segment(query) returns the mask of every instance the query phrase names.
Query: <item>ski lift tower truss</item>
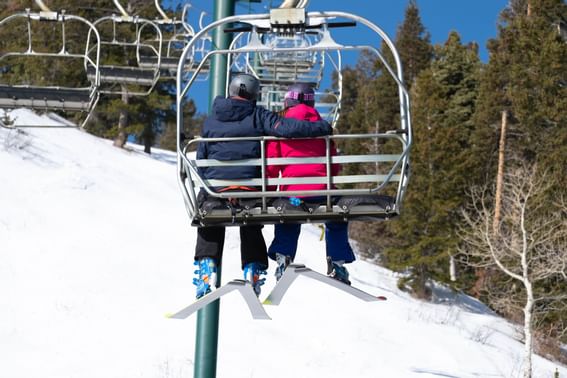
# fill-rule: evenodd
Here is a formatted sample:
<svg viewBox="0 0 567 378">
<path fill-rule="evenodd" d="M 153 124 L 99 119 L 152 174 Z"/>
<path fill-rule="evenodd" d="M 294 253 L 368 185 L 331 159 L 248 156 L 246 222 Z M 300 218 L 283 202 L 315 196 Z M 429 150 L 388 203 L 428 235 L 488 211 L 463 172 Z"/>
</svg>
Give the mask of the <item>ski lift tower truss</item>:
<svg viewBox="0 0 567 378">
<path fill-rule="evenodd" d="M 395 46 L 383 30 L 365 18 L 345 12 L 307 12 L 302 9 L 273 9 L 269 14 L 232 16 L 214 22 L 199 31 L 185 49 L 178 67 L 177 87 L 178 179 L 188 214 L 194 226 L 324 222 L 328 221 L 371 220 L 385 220 L 399 215 L 409 178 L 409 153 L 412 140 L 408 92 L 404 85 L 401 62 Z M 349 51 L 368 51 L 374 54 L 397 85 L 397 92 L 399 99 L 399 125 L 389 125 L 389 130 L 381 133 L 355 134 L 338 134 L 320 138 L 325 140 L 327 147 L 326 156 L 303 158 L 267 158 L 266 153 L 266 143 L 282 138 L 269 137 L 237 138 L 194 138 L 186 140 L 183 136 L 183 106 L 187 98 L 191 96 L 190 90 L 205 62 L 215 55 L 233 57 L 240 54 L 291 53 L 295 52 L 328 54 Z M 183 61 L 195 42 L 215 28 L 225 29 L 227 25 L 233 23 L 244 25 L 250 29 L 247 44 L 227 49 L 210 51 L 191 76 L 183 73 Z M 242 161 L 224 161 L 208 159 L 197 159 L 192 151 L 200 143 L 224 142 L 254 140 L 260 145 L 261 157 Z M 327 177 L 271 178 L 267 176 L 267 165 L 325 164 L 327 168 Z M 277 47 L 266 45 L 260 35 L 265 34 L 288 35 L 307 31 L 316 29 L 322 33 L 317 42 L 309 46 Z M 244 165 L 257 166 L 258 174 L 256 178 L 236 180 L 207 179 L 200 174 L 200 167 L 227 167 Z M 363 45 L 337 43 L 330 30 L 339 26 L 359 27 L 363 25 L 376 34 L 376 43 Z M 331 146 L 333 142 L 341 143 L 348 142 L 369 145 L 388 144 L 383 153 L 368 147 L 367 154 L 331 156 Z M 270 188 L 292 184 L 326 184 L 326 190 L 279 192 Z M 332 176 L 332 164 L 360 164 L 366 167 L 357 174 Z M 215 192 L 214 187 L 238 186 L 257 187 L 258 191 Z M 394 59 L 394 67 L 390 66 L 380 51 L 381 41 L 389 48 Z M 296 206 L 287 199 L 291 196 L 304 197 L 301 206 Z M 207 194 L 208 199 L 202 203 L 196 200 L 200 191 Z M 228 198 L 238 199 L 238 206 L 227 205 Z M 360 34 L 355 31 L 347 34 L 353 39 Z M 334 22 L 338 18 L 349 22 Z"/>
</svg>

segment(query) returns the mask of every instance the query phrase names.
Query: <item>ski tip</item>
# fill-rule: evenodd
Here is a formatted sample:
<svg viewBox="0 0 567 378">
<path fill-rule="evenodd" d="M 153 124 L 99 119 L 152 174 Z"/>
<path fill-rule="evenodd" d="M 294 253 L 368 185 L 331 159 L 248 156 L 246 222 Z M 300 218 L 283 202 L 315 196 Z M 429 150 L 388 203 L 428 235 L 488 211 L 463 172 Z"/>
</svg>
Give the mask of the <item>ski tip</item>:
<svg viewBox="0 0 567 378">
<path fill-rule="evenodd" d="M 387 299 L 387 297 L 383 296 L 377 296 L 376 298 L 381 301 L 386 301 Z"/>
<path fill-rule="evenodd" d="M 172 318 L 174 314 L 170 312 L 166 313 L 165 316 L 164 314 L 165 318 L 170 319 Z"/>
<path fill-rule="evenodd" d="M 272 305 L 272 303 L 271 299 L 267 298 L 261 303 L 264 305 Z"/>
</svg>

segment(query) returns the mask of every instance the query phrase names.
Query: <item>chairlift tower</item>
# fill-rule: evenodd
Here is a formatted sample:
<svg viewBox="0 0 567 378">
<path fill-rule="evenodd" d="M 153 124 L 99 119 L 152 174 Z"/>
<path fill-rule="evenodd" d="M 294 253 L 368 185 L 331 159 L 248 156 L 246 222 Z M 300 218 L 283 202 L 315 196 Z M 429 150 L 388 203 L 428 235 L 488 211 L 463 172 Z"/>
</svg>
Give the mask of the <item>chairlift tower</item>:
<svg viewBox="0 0 567 378">
<path fill-rule="evenodd" d="M 214 378 L 216 377 L 220 300 L 216 300 L 199 311 L 197 315 L 194 367 L 194 378 Z M 220 95 L 224 95 L 227 84 L 227 61 L 226 56 L 216 55 L 211 59 L 210 67 L 209 110 L 211 109 L 214 98 Z M 235 11 L 235 0 L 215 0 L 213 14 L 214 22 L 234 15 Z M 230 45 L 232 36 L 221 29 L 214 29 L 212 36 L 213 44 L 218 49 L 227 49 Z M 222 274 L 222 267 L 219 263 L 217 274 L 216 288 L 220 286 Z M 177 80 L 180 81 L 182 73 L 183 62 L 185 54 L 183 54 L 179 66 Z M 178 97 L 178 111 L 181 103 Z M 178 131 L 178 139 L 180 134 Z"/>
</svg>

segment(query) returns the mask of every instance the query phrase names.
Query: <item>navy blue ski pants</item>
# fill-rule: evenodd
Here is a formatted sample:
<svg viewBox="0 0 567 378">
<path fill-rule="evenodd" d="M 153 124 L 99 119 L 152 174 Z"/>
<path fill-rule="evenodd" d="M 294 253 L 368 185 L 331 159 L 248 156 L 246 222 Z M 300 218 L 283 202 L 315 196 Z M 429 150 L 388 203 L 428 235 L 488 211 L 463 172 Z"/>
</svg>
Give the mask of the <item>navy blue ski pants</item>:
<svg viewBox="0 0 567 378">
<path fill-rule="evenodd" d="M 327 222 L 325 226 L 326 255 L 333 261 L 342 261 L 349 263 L 355 261 L 355 256 L 348 240 L 348 223 L 344 222 Z M 301 230 L 301 224 L 276 224 L 274 227 L 274 238 L 268 250 L 268 256 L 275 261 L 276 253 L 290 256 L 292 261 L 295 259 L 299 237 Z"/>
</svg>

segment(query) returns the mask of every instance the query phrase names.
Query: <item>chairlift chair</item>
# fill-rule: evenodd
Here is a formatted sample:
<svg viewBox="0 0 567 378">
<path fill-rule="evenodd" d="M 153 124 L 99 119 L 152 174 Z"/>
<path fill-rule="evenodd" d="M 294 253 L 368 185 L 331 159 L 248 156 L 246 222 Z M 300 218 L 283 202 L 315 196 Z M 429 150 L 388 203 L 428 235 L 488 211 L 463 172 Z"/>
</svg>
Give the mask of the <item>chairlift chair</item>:
<svg viewBox="0 0 567 378">
<path fill-rule="evenodd" d="M 322 73 L 325 63 L 325 55 L 318 51 L 281 51 L 282 48 L 297 48 L 309 46 L 317 42 L 317 38 L 311 38 L 314 36 L 304 33 L 299 33 L 292 35 L 281 35 L 268 33 L 265 36 L 264 44 L 273 48 L 273 51 L 258 53 L 259 58 L 253 68 L 262 83 L 275 85 L 288 85 L 297 82 L 306 82 L 313 83 L 313 87 L 318 87 L 322 77 Z"/>
<path fill-rule="evenodd" d="M 0 108 L 14 109 L 19 107 L 38 110 L 50 111 L 80 112 L 86 114 L 77 126 L 81 127 L 85 125 L 97 102 L 99 97 L 98 89 L 100 81 L 99 67 L 100 47 L 100 36 L 94 24 L 81 17 L 69 14 L 64 11 L 57 12 L 47 11 L 36 12 L 26 9 L 26 11 L 8 16 L 0 21 L 0 32 L 24 29 L 20 36 L 22 45 L 0 52 L 0 62 L 7 65 L 4 73 L 11 71 L 10 60 L 24 58 L 26 62 L 33 58 L 43 58 L 51 61 L 57 59 L 72 59 L 81 61 L 85 71 L 83 82 L 88 82 L 88 86 L 53 85 L 32 81 L 18 77 L 18 83 L 0 83 Z M 61 43 L 59 51 L 40 51 L 46 46 L 37 46 L 34 40 L 38 35 L 39 25 L 50 25 L 60 27 Z M 69 41 L 66 31 L 76 26 L 88 29 L 88 37 L 76 44 L 84 45 L 79 52 L 74 45 L 76 41 Z M 9 127 L 56 127 L 39 125 L 13 126 L 0 122 L 0 126 Z M 57 66 L 44 63 L 40 67 L 47 72 Z M 67 123 L 61 127 L 69 127 L 71 123 Z"/>
<path fill-rule="evenodd" d="M 125 91 L 132 96 L 144 96 L 150 94 L 159 79 L 160 73 L 159 67 L 161 63 L 162 36 L 160 28 L 154 22 L 140 17 L 125 14 L 106 16 L 93 22 L 101 36 L 102 56 L 103 64 L 99 66 L 101 87 L 101 94 L 120 95 Z M 117 62 L 108 61 L 105 57 L 114 49 L 115 52 L 120 51 L 121 61 Z M 154 59 L 158 63 L 154 66 L 144 66 L 141 62 L 145 59 Z M 90 78 L 96 73 L 90 68 L 87 72 Z"/>
<path fill-rule="evenodd" d="M 139 61 L 140 67 L 147 68 L 160 68 L 160 79 L 170 80 L 175 78 L 180 56 L 188 42 L 195 34 L 193 27 L 186 21 L 187 14 L 191 6 L 189 3 L 185 4 L 180 18 L 173 17 L 169 17 L 159 4 L 159 0 L 155 0 L 155 6 L 160 16 L 152 21 L 160 28 L 162 35 L 162 46 L 161 50 L 162 54 L 160 59 L 154 55 L 141 55 Z M 187 59 L 186 62 L 189 66 L 188 69 L 193 64 L 192 59 Z"/>
<path fill-rule="evenodd" d="M 261 81 L 261 98 L 257 103 L 272 111 L 278 112 L 283 109 L 286 90 L 289 85 L 300 82 L 308 83 L 315 89 L 316 101 L 316 107 L 322 118 L 326 120 L 335 128 L 338 122 L 340 114 L 340 105 L 342 97 L 342 62 L 341 51 L 335 51 L 333 55 L 328 51 L 317 51 L 316 53 L 296 52 L 273 52 L 258 55 L 264 55 L 270 58 L 269 62 L 273 68 L 270 79 Z M 292 47 L 308 46 L 318 42 L 321 33 L 315 33 L 319 35 L 317 39 L 308 42 L 304 39 L 295 37 L 293 41 L 270 43 L 269 46 Z M 258 67 L 261 63 L 254 68 L 248 63 L 246 72 L 258 77 L 262 71 Z M 278 64 L 279 57 L 286 64 Z M 327 82 L 323 83 L 325 77 Z M 279 40 L 272 37 L 272 40 Z"/>
<path fill-rule="evenodd" d="M 409 153 L 412 140 L 408 93 L 403 81 L 401 62 L 395 46 L 383 30 L 365 18 L 345 12 L 306 12 L 302 9 L 280 12 L 276 9 L 267 14 L 231 16 L 214 22 L 199 31 L 185 49 L 180 61 L 177 84 L 178 180 L 189 217 L 193 226 L 202 226 L 289 223 L 362 220 L 383 220 L 397 216 L 400 212 L 409 177 Z M 183 74 L 183 61 L 192 47 L 200 38 L 213 29 L 220 28 L 231 23 L 247 24 L 250 30 L 247 43 L 224 50 L 212 50 L 204 58 L 208 60 L 215 55 L 223 55 L 229 58 L 246 54 L 306 52 L 324 54 L 368 50 L 376 56 L 397 85 L 400 110 L 400 124 L 385 132 L 365 134 L 340 134 L 324 137 L 327 147 L 326 156 L 303 158 L 266 158 L 266 142 L 273 140 L 282 140 L 274 137 L 232 138 L 183 138 L 183 106 L 198 75 L 200 67 L 190 75 Z M 261 157 L 244 161 L 197 160 L 191 150 L 200 143 L 230 142 L 255 139 L 260 145 Z M 279 34 L 317 29 L 322 33 L 318 42 L 308 46 L 274 47 L 264 43 L 257 32 L 260 28 L 265 33 Z M 349 21 L 343 25 L 368 27 L 378 37 L 375 44 L 337 43 L 331 34 L 331 27 L 336 17 Z M 266 172 L 267 165 L 323 164 L 327 165 L 327 177 L 268 178 Z M 230 180 L 214 180 L 201 177 L 199 167 L 225 166 L 238 166 L 249 165 L 258 167 L 258 176 L 252 179 Z M 332 140 L 374 144 L 387 143 L 390 149 L 396 147 L 396 152 L 381 153 L 376 150 L 363 155 L 349 155 L 331 156 L 331 144 Z M 372 169 L 356 175 L 331 175 L 331 167 L 334 163 L 371 165 Z M 308 183 L 327 184 L 327 190 L 279 192 L 268 188 L 279 185 Z M 259 191 L 215 192 L 214 187 L 238 186 L 257 187 Z M 395 66 L 391 67 L 380 51 L 380 40 L 391 50 Z M 296 206 L 287 199 L 291 196 L 305 197 L 301 206 Z M 202 203 L 197 200 L 200 191 L 206 192 L 208 199 Z M 228 197 L 240 201 L 236 207 L 227 202 Z M 354 40 L 359 33 L 348 33 Z M 314 196 L 324 199 L 311 201 Z"/>
<path fill-rule="evenodd" d="M 254 53 L 248 52 L 233 58 L 232 64 L 238 67 L 238 71 L 250 73 L 257 77 L 263 86 L 269 86 L 274 90 L 282 90 L 289 85 L 296 82 L 304 82 L 311 83 L 313 87 L 318 88 L 325 65 L 325 54 L 319 51 L 289 51 L 290 48 L 299 48 L 309 46 L 317 42 L 318 38 L 318 33 L 307 34 L 303 33 L 296 33 L 292 35 L 280 35 L 264 32 L 269 30 L 256 28 L 257 32 L 263 44 L 273 48 L 269 51 Z M 234 39 L 231 48 L 237 50 L 239 46 L 248 45 L 253 34 L 240 32 Z M 236 30 L 250 30 L 250 27 L 233 29 Z M 284 47 L 288 49 L 283 51 Z"/>
</svg>

